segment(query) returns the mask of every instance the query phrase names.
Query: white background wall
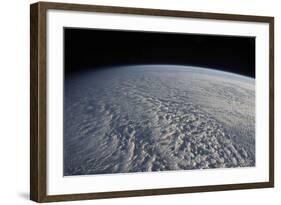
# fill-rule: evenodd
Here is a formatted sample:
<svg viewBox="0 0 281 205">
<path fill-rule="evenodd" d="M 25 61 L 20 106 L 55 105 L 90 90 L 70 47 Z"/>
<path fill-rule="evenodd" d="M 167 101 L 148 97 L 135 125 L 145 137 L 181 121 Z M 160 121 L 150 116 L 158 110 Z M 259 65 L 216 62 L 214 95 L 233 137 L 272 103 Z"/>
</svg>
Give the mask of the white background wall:
<svg viewBox="0 0 281 205">
<path fill-rule="evenodd" d="M 1 139 L 0 148 L 0 204 L 31 204 L 32 202 L 28 200 L 29 196 L 29 4 L 35 2 L 24 0 L 9 0 L 1 2 L 0 13 L 0 97 L 0 135 Z M 279 69 L 281 61 L 280 51 L 281 19 L 279 0 L 170 0 L 95 0 L 77 0 L 71 1 L 59 0 L 62 2 L 68 2 L 109 5 L 183 10 L 228 13 L 275 16 L 275 109 L 275 143 L 276 185 L 274 189 L 247 190 L 218 192 L 146 197 L 98 200 L 99 201 L 67 202 L 70 204 L 90 204 L 94 203 L 98 205 L 119 204 L 179 204 L 203 204 L 207 203 L 219 205 L 220 204 L 240 204 L 253 203 L 269 204 L 280 201 L 281 191 L 281 182 L 280 173 L 281 165 L 279 156 L 281 155 L 281 141 L 279 137 L 281 133 L 280 122 L 281 112 L 280 108 L 281 100 L 281 95 L 279 91 L 281 87 L 281 74 Z"/>
</svg>

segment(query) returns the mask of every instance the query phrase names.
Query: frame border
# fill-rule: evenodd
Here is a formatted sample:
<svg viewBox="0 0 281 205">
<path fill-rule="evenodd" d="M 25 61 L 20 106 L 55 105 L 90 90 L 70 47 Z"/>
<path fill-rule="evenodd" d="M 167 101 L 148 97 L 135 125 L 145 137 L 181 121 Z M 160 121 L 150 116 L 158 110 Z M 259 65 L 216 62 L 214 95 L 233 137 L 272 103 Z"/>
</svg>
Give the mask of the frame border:
<svg viewBox="0 0 281 205">
<path fill-rule="evenodd" d="M 52 202 L 59 201 L 82 200 L 123 197 L 129 197 L 170 194 L 218 191 L 274 187 L 274 17 L 264 16 L 241 15 L 231 14 L 211 13 L 187 11 L 150 9 L 143 8 L 121 7 L 104 6 L 80 4 L 57 3 L 45 2 L 39 2 L 30 5 L 30 199 L 37 202 Z M 47 112 L 46 105 L 47 91 L 46 76 L 47 72 L 46 67 L 46 14 L 48 9 L 76 11 L 113 13 L 161 16 L 179 17 L 237 21 L 260 22 L 269 24 L 269 182 L 246 183 L 190 187 L 138 190 L 92 193 L 83 193 L 60 195 L 47 195 L 47 158 L 46 140 L 47 132 L 46 120 Z"/>
</svg>

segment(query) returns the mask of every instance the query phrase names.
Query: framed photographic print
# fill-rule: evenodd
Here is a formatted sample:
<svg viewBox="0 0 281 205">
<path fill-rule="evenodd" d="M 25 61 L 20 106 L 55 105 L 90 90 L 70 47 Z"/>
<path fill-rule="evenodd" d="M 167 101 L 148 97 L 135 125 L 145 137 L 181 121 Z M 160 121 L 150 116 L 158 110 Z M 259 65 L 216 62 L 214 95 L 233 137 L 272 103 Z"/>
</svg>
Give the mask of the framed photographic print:
<svg viewBox="0 0 281 205">
<path fill-rule="evenodd" d="M 274 18 L 270 17 L 134 8 L 40 2 L 31 5 L 30 38 L 31 86 L 30 193 L 31 201 L 44 202 L 184 193 L 274 187 Z"/>
</svg>

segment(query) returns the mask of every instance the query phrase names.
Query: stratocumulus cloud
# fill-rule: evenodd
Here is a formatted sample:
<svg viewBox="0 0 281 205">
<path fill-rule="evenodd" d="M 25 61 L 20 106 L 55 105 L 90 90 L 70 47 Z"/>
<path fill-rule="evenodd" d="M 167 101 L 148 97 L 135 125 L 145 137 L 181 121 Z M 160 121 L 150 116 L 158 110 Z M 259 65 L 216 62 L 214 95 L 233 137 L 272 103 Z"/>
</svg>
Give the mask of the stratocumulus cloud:
<svg viewBox="0 0 281 205">
<path fill-rule="evenodd" d="M 217 168 L 246 167 L 255 166 L 255 79 L 225 72 L 188 66 L 158 65 L 140 65 L 108 69 L 70 76 L 65 79 L 64 114 L 64 176 L 76 175 L 156 171 L 183 170 Z"/>
</svg>

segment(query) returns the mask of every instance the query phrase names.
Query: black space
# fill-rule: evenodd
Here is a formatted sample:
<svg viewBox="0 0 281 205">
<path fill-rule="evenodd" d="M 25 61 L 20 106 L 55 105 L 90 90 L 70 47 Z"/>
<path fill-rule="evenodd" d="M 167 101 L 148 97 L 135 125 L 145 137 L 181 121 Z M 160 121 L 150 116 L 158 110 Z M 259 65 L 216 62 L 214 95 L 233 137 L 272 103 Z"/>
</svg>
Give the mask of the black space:
<svg viewBox="0 0 281 205">
<path fill-rule="evenodd" d="M 87 69 L 104 69 L 104 67 L 119 65 L 146 64 L 165 64 L 188 65 L 207 67 L 239 74 L 251 77 L 255 77 L 255 37 L 235 37 L 227 36 L 188 34 L 129 31 L 92 29 L 84 29 L 64 28 L 64 42 L 65 70 L 66 74 L 71 73 L 80 72 Z"/>
</svg>

